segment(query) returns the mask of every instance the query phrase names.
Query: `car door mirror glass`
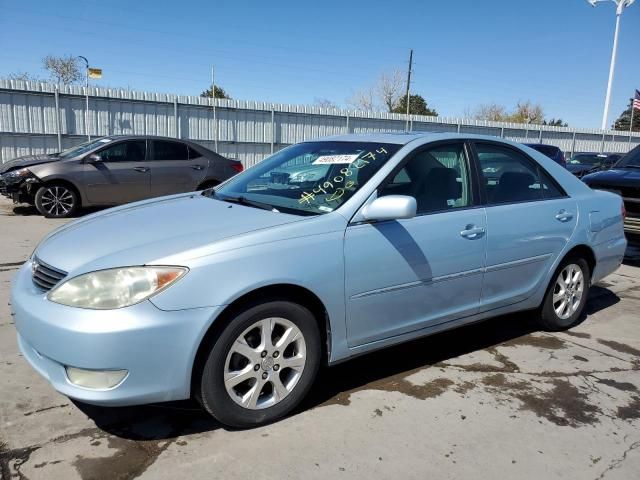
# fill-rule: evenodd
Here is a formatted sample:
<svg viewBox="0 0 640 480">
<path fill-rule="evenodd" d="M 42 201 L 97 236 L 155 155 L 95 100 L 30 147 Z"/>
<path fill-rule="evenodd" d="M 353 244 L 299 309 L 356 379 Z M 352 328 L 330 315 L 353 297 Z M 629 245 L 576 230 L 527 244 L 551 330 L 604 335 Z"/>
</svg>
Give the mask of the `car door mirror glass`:
<svg viewBox="0 0 640 480">
<path fill-rule="evenodd" d="M 102 158 L 99 154 L 93 153 L 86 157 L 86 161 L 90 163 L 96 163 L 101 161 L 102 159 Z"/>
<path fill-rule="evenodd" d="M 374 200 L 363 208 L 362 212 L 363 218 L 367 221 L 379 221 L 405 219 L 413 218 L 416 214 L 417 205 L 414 197 L 402 195 L 388 195 Z"/>
</svg>

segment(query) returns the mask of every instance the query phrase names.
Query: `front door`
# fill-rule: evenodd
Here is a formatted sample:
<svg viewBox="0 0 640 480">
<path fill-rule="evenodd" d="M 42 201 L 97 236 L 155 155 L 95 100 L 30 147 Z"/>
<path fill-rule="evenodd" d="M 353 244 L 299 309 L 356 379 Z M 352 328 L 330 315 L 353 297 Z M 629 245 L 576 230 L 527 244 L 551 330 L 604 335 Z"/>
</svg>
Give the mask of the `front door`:
<svg viewBox="0 0 640 480">
<path fill-rule="evenodd" d="M 146 140 L 129 140 L 115 143 L 95 153 L 100 156 L 100 161 L 90 162 L 85 159 L 84 168 L 84 183 L 86 187 L 86 196 L 90 203 L 96 205 L 115 205 L 148 198 L 150 194 L 150 171 L 146 159 Z"/>
<path fill-rule="evenodd" d="M 150 168 L 151 166 L 151 193 L 154 197 L 159 196 L 194 191 L 203 180 L 207 172 L 208 160 L 197 151 L 188 147 L 186 143 L 164 140 L 152 140 Z"/>
<path fill-rule="evenodd" d="M 353 224 L 348 227 L 345 234 L 345 276 L 348 339 L 350 348 L 474 314 L 478 310 L 481 292 L 487 236 L 485 210 L 477 206 L 478 200 L 472 189 L 470 166 L 464 143 L 457 142 L 428 147 L 413 154 L 407 160 L 378 191 L 379 196 L 395 194 L 414 196 L 417 202 L 417 217 L 405 220 Z"/>
<path fill-rule="evenodd" d="M 576 201 L 567 196 L 553 180 L 537 163 L 515 148 L 486 142 L 475 142 L 475 149 L 483 182 L 484 196 L 486 204 L 488 236 L 486 269 L 483 289 L 481 310 L 485 311 L 520 302 L 531 296 L 568 242 L 576 226 L 577 208 Z"/>
</svg>

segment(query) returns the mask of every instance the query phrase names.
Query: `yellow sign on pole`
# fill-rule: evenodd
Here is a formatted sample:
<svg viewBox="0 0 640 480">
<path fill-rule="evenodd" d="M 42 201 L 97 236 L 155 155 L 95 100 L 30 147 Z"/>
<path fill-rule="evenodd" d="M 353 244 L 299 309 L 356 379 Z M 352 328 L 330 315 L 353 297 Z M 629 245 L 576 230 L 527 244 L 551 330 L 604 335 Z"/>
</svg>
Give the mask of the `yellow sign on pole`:
<svg viewBox="0 0 640 480">
<path fill-rule="evenodd" d="M 88 74 L 89 78 L 98 79 L 102 78 L 102 69 L 96 68 L 88 68 Z"/>
</svg>

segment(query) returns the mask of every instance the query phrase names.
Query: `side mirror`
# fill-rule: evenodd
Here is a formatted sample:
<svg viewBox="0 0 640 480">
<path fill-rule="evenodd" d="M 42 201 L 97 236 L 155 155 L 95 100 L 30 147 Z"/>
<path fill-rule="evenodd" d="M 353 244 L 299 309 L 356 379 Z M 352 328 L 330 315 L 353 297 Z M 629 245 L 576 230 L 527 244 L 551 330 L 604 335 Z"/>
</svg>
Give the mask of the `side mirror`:
<svg viewBox="0 0 640 480">
<path fill-rule="evenodd" d="M 102 160 L 101 156 L 95 153 L 92 153 L 86 157 L 86 161 L 89 163 L 96 163 L 101 161 Z"/>
<path fill-rule="evenodd" d="M 417 208 L 416 200 L 414 197 L 401 195 L 390 195 L 380 197 L 374 200 L 369 204 L 365 206 L 362 212 L 363 218 L 368 221 L 379 221 L 403 219 L 407 219 L 415 217 Z"/>
</svg>

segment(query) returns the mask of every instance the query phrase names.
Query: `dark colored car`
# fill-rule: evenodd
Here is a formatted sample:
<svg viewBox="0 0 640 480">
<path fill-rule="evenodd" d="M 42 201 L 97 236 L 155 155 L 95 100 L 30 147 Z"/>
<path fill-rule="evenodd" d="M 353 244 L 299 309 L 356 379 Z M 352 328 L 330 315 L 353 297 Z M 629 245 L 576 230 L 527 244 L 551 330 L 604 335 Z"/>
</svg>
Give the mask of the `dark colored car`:
<svg viewBox="0 0 640 480">
<path fill-rule="evenodd" d="M 618 194 L 622 196 L 627 216 L 625 220 L 625 231 L 631 233 L 640 234 L 640 145 L 632 150 L 621 158 L 611 169 L 590 174 L 583 177 L 582 180 L 593 189 L 606 190 Z"/>
<path fill-rule="evenodd" d="M 573 155 L 567 163 L 566 168 L 579 178 L 581 178 L 585 175 L 610 168 L 621 158 L 621 154 L 603 154 L 590 152 L 592 153 L 577 153 Z"/>
<path fill-rule="evenodd" d="M 566 161 L 565 156 L 561 149 L 555 146 L 543 144 L 539 144 L 527 143 L 525 145 L 541 153 L 550 158 L 560 165 L 566 168 Z"/>
<path fill-rule="evenodd" d="M 244 169 L 239 161 L 227 159 L 193 142 L 153 136 L 109 136 L 93 140 L 56 154 L 21 157 L 3 164 L 0 168 L 0 193 L 19 203 L 33 204 L 43 216 L 55 218 L 70 217 L 79 207 L 96 206 L 111 206 L 154 197 L 204 189 L 218 184 Z"/>
</svg>

